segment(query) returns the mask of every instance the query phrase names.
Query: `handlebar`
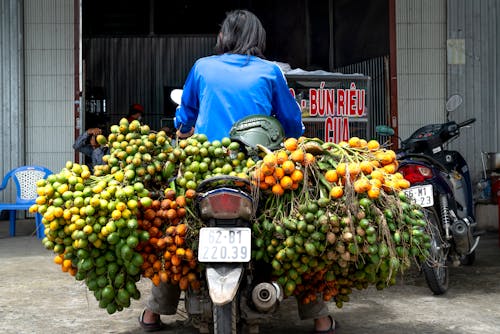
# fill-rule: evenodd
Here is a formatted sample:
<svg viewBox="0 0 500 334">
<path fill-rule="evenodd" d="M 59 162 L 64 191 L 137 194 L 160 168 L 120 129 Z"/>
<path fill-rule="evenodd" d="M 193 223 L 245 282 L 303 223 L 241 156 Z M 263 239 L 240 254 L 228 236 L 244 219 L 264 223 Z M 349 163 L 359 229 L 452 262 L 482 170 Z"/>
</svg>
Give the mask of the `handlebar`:
<svg viewBox="0 0 500 334">
<path fill-rule="evenodd" d="M 477 120 L 474 118 L 472 118 L 470 119 L 458 124 L 458 128 L 459 126 L 460 128 L 466 126 L 475 122 Z"/>
</svg>

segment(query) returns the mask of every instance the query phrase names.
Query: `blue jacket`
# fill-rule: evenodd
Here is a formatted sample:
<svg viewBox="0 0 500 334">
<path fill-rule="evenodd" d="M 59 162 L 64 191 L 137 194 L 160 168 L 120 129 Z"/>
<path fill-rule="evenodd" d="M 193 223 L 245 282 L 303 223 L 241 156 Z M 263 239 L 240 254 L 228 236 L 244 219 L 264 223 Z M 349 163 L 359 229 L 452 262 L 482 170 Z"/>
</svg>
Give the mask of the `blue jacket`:
<svg viewBox="0 0 500 334">
<path fill-rule="evenodd" d="M 300 108 L 290 92 L 283 74 L 277 65 L 269 61 L 253 56 L 234 54 L 224 54 L 199 59 L 194 65 L 187 78 L 184 86 L 181 104 L 176 113 L 175 122 L 175 127 L 183 133 L 187 133 L 194 125 L 196 133 L 205 133 L 210 141 L 228 136 L 232 125 L 240 119 L 249 115 L 258 114 L 270 115 L 276 117 L 282 125 L 287 137 L 300 137 L 304 130 L 302 122 Z"/>
</svg>

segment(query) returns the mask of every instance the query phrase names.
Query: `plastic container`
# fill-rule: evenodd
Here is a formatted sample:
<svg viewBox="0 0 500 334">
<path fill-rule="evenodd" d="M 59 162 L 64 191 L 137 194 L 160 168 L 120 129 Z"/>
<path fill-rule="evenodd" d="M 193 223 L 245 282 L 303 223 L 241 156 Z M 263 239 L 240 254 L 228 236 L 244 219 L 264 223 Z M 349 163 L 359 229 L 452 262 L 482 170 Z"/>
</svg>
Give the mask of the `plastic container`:
<svg viewBox="0 0 500 334">
<path fill-rule="evenodd" d="M 500 171 L 500 153 L 494 152 L 487 152 L 485 153 L 486 157 L 486 166 L 488 170 L 493 171 Z"/>
</svg>

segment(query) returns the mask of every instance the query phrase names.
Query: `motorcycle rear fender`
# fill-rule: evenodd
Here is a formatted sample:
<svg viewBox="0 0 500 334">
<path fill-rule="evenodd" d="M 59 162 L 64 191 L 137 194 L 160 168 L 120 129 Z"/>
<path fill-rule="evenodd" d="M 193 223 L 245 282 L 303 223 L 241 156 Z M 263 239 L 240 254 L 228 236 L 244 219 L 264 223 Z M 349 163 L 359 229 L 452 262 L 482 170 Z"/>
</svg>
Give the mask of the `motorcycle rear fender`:
<svg viewBox="0 0 500 334">
<path fill-rule="evenodd" d="M 206 276 L 210 298 L 215 305 L 220 306 L 224 305 L 230 302 L 234 299 L 239 288 L 240 283 L 243 276 L 244 270 L 242 263 L 229 263 L 225 264 L 215 263 L 208 263 L 206 266 Z"/>
</svg>

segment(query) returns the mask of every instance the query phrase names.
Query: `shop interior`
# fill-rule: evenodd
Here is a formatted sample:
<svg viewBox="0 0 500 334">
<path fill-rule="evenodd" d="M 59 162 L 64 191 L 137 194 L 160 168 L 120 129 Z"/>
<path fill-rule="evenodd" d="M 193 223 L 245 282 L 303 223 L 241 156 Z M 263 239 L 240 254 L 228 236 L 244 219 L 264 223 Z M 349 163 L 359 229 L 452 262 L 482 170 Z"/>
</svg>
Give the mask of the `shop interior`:
<svg viewBox="0 0 500 334">
<path fill-rule="evenodd" d="M 127 114 L 129 104 L 138 103 L 144 106 L 145 112 L 143 121 L 156 130 L 166 126 L 171 127 L 176 105 L 169 100 L 170 91 L 175 88 L 181 88 L 191 66 L 197 58 L 212 54 L 219 27 L 227 12 L 233 9 L 247 9 L 253 12 L 260 18 L 267 33 L 267 46 L 265 54 L 267 59 L 289 64 L 292 69 L 300 68 L 308 71 L 317 70 L 336 72 L 339 68 L 377 57 L 387 57 L 389 53 L 389 12 L 387 0 L 290 0 L 285 2 L 274 0 L 228 0 L 210 1 L 188 0 L 171 1 L 155 0 L 144 1 L 132 0 L 82 0 L 82 66 L 84 110 L 83 121 L 84 129 L 97 126 L 104 127 L 114 124 Z"/>
</svg>

